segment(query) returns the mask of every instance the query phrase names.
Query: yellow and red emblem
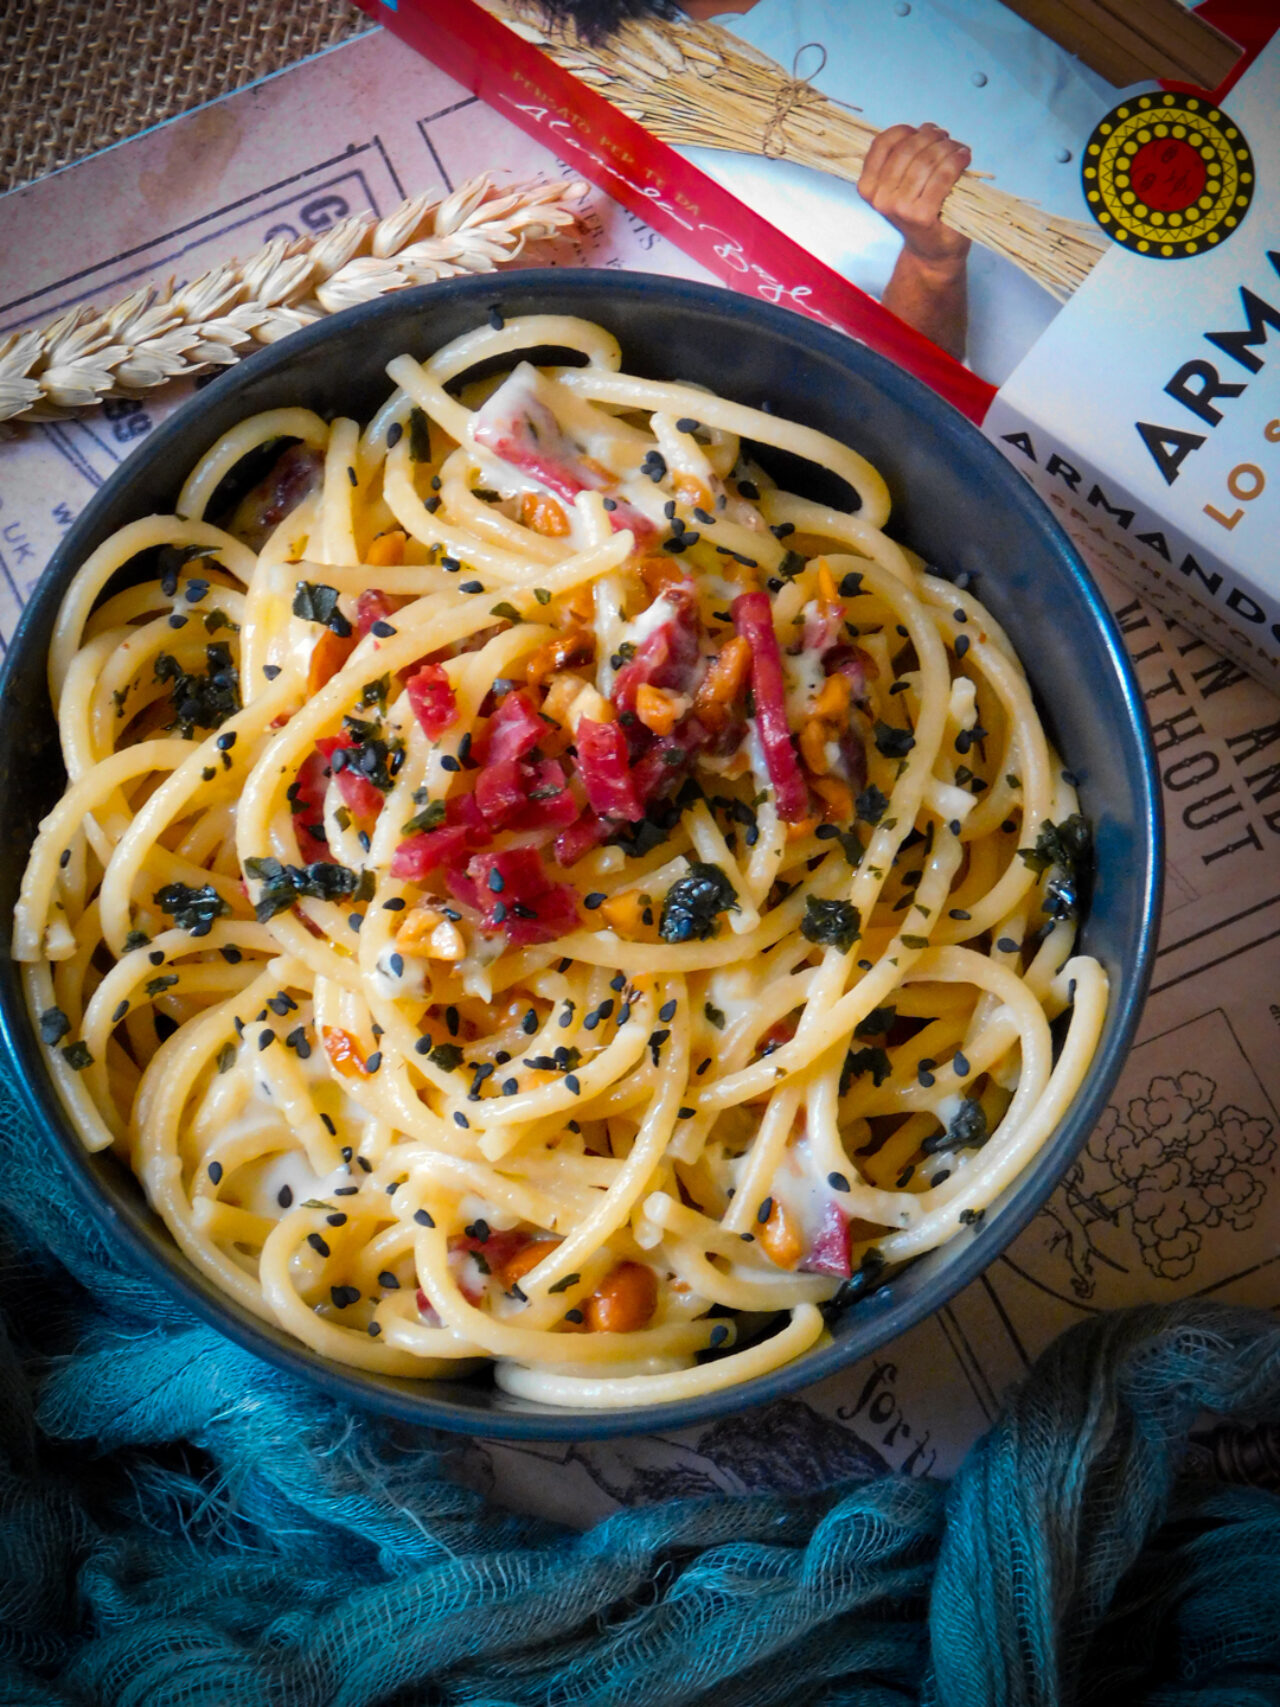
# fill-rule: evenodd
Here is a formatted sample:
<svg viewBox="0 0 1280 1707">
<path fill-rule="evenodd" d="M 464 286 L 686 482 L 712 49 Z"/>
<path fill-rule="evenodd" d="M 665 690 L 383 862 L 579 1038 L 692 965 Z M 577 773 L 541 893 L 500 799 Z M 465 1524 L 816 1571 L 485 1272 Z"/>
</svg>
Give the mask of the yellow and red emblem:
<svg viewBox="0 0 1280 1707">
<path fill-rule="evenodd" d="M 1237 126 L 1207 99 L 1192 95 L 1156 93 L 1129 99 L 1113 109 L 1094 129 L 1086 148 L 1081 178 L 1088 208 L 1099 225 L 1117 244 L 1153 259 L 1177 259 L 1204 253 L 1227 239 L 1247 214 L 1256 181 L 1250 147 Z"/>
</svg>

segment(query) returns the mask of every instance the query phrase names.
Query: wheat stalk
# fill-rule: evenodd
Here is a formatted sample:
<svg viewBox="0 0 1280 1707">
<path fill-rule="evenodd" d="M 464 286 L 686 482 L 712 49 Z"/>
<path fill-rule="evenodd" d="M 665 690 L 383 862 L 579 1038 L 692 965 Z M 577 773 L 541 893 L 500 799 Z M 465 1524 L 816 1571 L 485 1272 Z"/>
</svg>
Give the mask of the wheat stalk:
<svg viewBox="0 0 1280 1707">
<path fill-rule="evenodd" d="M 596 48 L 586 43 L 571 24 L 550 23 L 537 0 L 480 0 L 486 9 L 663 141 L 788 159 L 856 183 L 877 130 L 719 25 L 686 19 L 626 21 Z M 983 173 L 966 172 L 947 198 L 943 214 L 949 226 L 1008 259 L 1063 301 L 1082 282 L 1109 245 L 1088 223 L 1049 215 L 1033 203 L 997 188 Z"/>
<path fill-rule="evenodd" d="M 588 192 L 585 183 L 523 185 L 503 192 L 484 174 L 445 197 L 430 192 L 409 200 L 380 221 L 368 214 L 352 216 L 314 236 L 273 241 L 246 262 L 228 261 L 180 288 L 149 286 L 135 292 L 104 313 L 90 306 L 75 306 L 46 327 L 0 337 L 0 422 L 23 413 L 33 420 L 52 419 L 115 395 L 134 394 L 210 367 L 231 365 L 253 345 L 271 343 L 324 316 L 395 290 L 460 275 L 484 273 L 513 262 L 530 242 L 563 237 L 577 222 L 576 206 Z"/>
</svg>

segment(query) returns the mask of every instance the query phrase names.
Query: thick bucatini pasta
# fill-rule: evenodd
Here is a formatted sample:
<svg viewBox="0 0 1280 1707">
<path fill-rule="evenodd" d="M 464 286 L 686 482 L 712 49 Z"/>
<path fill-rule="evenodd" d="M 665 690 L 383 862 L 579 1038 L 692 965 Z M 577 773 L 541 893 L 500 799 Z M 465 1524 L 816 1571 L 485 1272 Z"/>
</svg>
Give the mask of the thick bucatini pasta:
<svg viewBox="0 0 1280 1707">
<path fill-rule="evenodd" d="M 422 364 L 406 355 L 389 364 L 397 389 L 368 428 L 290 408 L 255 416 L 222 437 L 189 477 L 173 514 L 132 522 L 94 551 L 65 596 L 49 662 L 69 785 L 41 828 L 17 906 L 15 947 L 58 1088 L 87 1146 L 126 1156 L 187 1257 L 230 1295 L 333 1360 L 396 1374 L 440 1377 L 491 1359 L 504 1389 L 553 1404 L 611 1407 L 670 1401 L 734 1384 L 797 1357 L 824 1335 L 823 1305 L 972 1227 L 1051 1134 L 1086 1072 L 1106 1009 L 1106 975 L 1072 946 L 1089 836 L 1006 636 L 968 589 L 932 573 L 885 534 L 887 488 L 864 458 L 822 433 L 689 386 L 628 377 L 612 335 L 579 319 L 541 317 L 476 329 Z M 822 466 L 858 495 L 843 511 L 781 491 L 752 458 L 775 447 Z M 586 365 L 537 370 L 517 358 L 536 347 L 578 352 Z M 501 356 L 507 376 L 464 388 L 463 375 Z"/>
</svg>

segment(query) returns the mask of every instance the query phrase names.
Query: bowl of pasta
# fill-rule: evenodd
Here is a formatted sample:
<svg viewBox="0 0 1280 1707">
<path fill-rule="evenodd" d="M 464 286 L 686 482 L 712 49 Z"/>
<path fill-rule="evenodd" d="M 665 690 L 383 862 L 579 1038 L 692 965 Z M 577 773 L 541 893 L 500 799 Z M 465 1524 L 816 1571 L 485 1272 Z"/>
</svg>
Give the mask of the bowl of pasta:
<svg viewBox="0 0 1280 1707">
<path fill-rule="evenodd" d="M 680 280 L 547 270 L 409 290 L 308 328 L 216 380 L 149 436 L 73 525 L 34 595 L 5 666 L 4 1031 L 26 1100 L 120 1250 L 243 1345 L 345 1397 L 421 1422 L 489 1435 L 569 1438 L 688 1424 L 780 1396 L 872 1350 L 934 1310 L 989 1263 L 1043 1202 L 1098 1118 L 1133 1035 L 1150 967 L 1159 899 L 1160 805 L 1139 699 L 1114 622 L 1050 514 L 976 431 L 917 382 L 843 336 L 757 301 Z"/>
</svg>

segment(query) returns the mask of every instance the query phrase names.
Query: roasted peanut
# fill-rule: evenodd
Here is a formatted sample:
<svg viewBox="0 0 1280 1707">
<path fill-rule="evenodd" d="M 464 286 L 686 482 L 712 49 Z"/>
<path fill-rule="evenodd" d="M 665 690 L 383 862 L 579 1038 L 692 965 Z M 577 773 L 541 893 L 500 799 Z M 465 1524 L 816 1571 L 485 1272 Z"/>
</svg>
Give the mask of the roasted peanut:
<svg viewBox="0 0 1280 1707">
<path fill-rule="evenodd" d="M 824 775 L 829 768 L 826 752 L 826 746 L 829 735 L 828 727 L 821 719 L 814 717 L 806 720 L 800 734 L 800 750 L 806 765 L 813 775 Z"/>
<path fill-rule="evenodd" d="M 710 666 L 695 696 L 694 709 L 699 718 L 713 728 L 723 726 L 728 706 L 743 692 L 752 666 L 750 643 L 741 636 L 736 636 L 727 642 Z"/>
<path fill-rule="evenodd" d="M 498 1277 L 504 1289 L 509 1290 L 516 1285 L 542 1261 L 561 1242 L 556 1239 L 535 1239 L 514 1253 L 502 1266 L 498 1273 Z"/>
<path fill-rule="evenodd" d="M 536 650 L 527 661 L 525 671 L 527 684 L 534 687 L 549 674 L 560 670 L 573 663 L 589 662 L 593 657 L 595 645 L 594 636 L 582 630 L 571 630 L 552 639 Z"/>
<path fill-rule="evenodd" d="M 652 732 L 660 736 L 669 734 L 692 703 L 689 698 L 645 683 L 638 688 L 636 695 L 636 714 L 640 722 Z"/>
<path fill-rule="evenodd" d="M 827 677 L 812 706 L 813 715 L 830 722 L 839 723 L 848 711 L 851 695 L 851 685 L 847 676 L 837 673 Z"/>
<path fill-rule="evenodd" d="M 852 790 L 842 779 L 829 775 L 813 777 L 811 786 L 824 804 L 824 816 L 830 821 L 847 824 L 853 816 L 854 804 Z"/>
<path fill-rule="evenodd" d="M 556 499 L 546 494 L 526 492 L 521 499 L 521 520 L 524 525 L 544 536 L 553 537 L 564 537 L 570 534 L 570 524 L 564 509 Z"/>
<path fill-rule="evenodd" d="M 804 1253 L 805 1241 L 798 1223 L 779 1200 L 773 1199 L 767 1221 L 756 1229 L 758 1241 L 775 1264 L 781 1268 L 794 1269 Z"/>
<path fill-rule="evenodd" d="M 594 1332 L 632 1332 L 645 1326 L 652 1318 L 657 1302 L 657 1278 L 653 1270 L 645 1264 L 627 1261 L 613 1268 L 598 1288 L 586 1301 L 583 1307 L 588 1328 Z"/>
<path fill-rule="evenodd" d="M 331 1064 L 338 1073 L 347 1077 L 370 1077 L 369 1071 L 364 1057 L 360 1054 L 357 1040 L 349 1031 L 334 1028 L 323 1031 L 323 1045 Z"/>
<path fill-rule="evenodd" d="M 308 671 L 308 694 L 315 695 L 343 667 L 354 650 L 359 638 L 355 633 L 343 638 L 326 628 L 318 638 L 312 650 Z"/>
<path fill-rule="evenodd" d="M 373 538 L 366 552 L 366 564 L 375 567 L 398 566 L 403 564 L 407 536 L 403 530 L 391 529 Z"/>
</svg>

